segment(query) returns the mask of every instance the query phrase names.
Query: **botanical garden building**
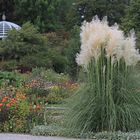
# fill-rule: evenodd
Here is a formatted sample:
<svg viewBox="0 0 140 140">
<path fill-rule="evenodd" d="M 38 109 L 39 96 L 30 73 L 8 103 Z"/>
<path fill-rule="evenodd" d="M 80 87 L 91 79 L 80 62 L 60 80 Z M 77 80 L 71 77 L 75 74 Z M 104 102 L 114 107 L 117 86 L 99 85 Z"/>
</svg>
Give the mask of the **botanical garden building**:
<svg viewBox="0 0 140 140">
<path fill-rule="evenodd" d="M 13 29 L 16 29 L 17 30 L 21 28 L 20 26 L 14 23 L 6 21 L 6 18 L 4 14 L 2 17 L 2 21 L 0 21 L 0 39 L 2 39 L 6 37 L 8 32 L 9 31 Z"/>
</svg>

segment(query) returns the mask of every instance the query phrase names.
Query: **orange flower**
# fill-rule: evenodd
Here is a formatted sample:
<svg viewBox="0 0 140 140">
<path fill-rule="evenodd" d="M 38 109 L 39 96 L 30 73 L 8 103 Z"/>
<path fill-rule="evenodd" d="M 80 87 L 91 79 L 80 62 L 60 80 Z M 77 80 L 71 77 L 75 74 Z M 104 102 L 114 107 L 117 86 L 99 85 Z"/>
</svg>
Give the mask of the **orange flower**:
<svg viewBox="0 0 140 140">
<path fill-rule="evenodd" d="M 2 100 L 2 103 L 7 101 L 6 97 L 5 99 L 4 97 Z"/>
<path fill-rule="evenodd" d="M 11 102 L 15 102 L 15 99 L 13 98 L 9 101 Z"/>
<path fill-rule="evenodd" d="M 1 104 L 0 102 L 0 107 L 3 106 L 2 102 Z"/>
<path fill-rule="evenodd" d="M 39 104 L 38 106 L 37 104 L 36 109 L 40 109 L 41 108 Z"/>
<path fill-rule="evenodd" d="M 11 106 L 12 105 L 16 102 L 14 98 L 13 97 L 10 101 Z"/>
<path fill-rule="evenodd" d="M 6 104 L 6 107 L 10 107 L 11 106 L 8 102 L 8 104 Z"/>
<path fill-rule="evenodd" d="M 26 99 L 26 96 L 24 95 L 23 94 L 22 99 Z"/>
</svg>

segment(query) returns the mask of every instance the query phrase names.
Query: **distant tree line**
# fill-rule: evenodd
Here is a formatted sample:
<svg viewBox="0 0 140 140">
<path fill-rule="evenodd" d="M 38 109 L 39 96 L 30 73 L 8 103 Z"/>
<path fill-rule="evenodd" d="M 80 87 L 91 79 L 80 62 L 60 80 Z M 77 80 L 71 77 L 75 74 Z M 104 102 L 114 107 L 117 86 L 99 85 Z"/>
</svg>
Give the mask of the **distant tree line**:
<svg viewBox="0 0 140 140">
<path fill-rule="evenodd" d="M 94 15 L 98 15 L 101 19 L 104 16 L 108 16 L 109 23 L 112 24 L 116 22 L 120 24 L 124 23 L 122 24 L 128 29 L 132 27 L 140 28 L 140 25 L 138 21 L 139 21 L 139 16 L 140 0 L 0 0 L 0 15 L 2 15 L 4 11 L 7 17 L 7 20 L 10 20 L 15 22 L 21 25 L 22 24 L 28 21 L 32 23 L 37 27 L 38 27 L 41 32 L 45 32 L 56 31 L 57 29 L 61 29 L 65 28 L 67 30 L 71 29 L 74 25 L 80 25 L 83 20 L 85 20 L 90 21 Z"/>
<path fill-rule="evenodd" d="M 98 17 L 102 19 L 105 16 L 107 16 L 110 25 L 117 23 L 119 24 L 121 29 L 123 29 L 127 33 L 130 29 L 135 29 L 137 38 L 137 47 L 139 47 L 140 37 L 140 0 L 0 0 L 0 17 L 4 12 L 8 20 L 16 23 L 25 28 L 20 31 L 12 31 L 6 40 L 0 44 L 0 59 L 2 60 L 0 69 L 14 70 L 18 67 L 42 67 L 51 68 L 60 73 L 64 72 L 68 73 L 75 78 L 78 68 L 75 61 L 76 54 L 79 50 L 80 46 L 79 30 L 81 25 L 84 20 L 88 21 L 92 20 L 93 16 L 98 15 Z M 31 22 L 34 26 L 30 25 Z"/>
</svg>

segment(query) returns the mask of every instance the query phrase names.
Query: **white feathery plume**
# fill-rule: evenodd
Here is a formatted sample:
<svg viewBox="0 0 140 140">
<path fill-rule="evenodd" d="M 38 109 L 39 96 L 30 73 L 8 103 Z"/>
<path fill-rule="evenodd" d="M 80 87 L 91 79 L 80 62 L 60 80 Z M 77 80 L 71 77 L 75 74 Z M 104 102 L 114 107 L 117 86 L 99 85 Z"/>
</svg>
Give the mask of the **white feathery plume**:
<svg viewBox="0 0 140 140">
<path fill-rule="evenodd" d="M 126 38 L 124 35 L 123 31 L 120 30 L 117 24 L 114 24 L 116 25 L 110 27 L 108 24 L 107 19 L 105 16 L 102 21 L 96 16 L 95 16 L 91 22 L 84 22 L 81 28 L 81 34 L 80 32 L 81 42 L 81 50 L 79 54 L 77 54 L 76 61 L 78 64 L 79 65 L 83 66 L 86 68 L 93 57 L 96 61 L 101 52 L 101 47 L 106 50 L 106 53 L 107 57 L 112 57 L 112 60 L 119 60 L 123 57 L 127 65 L 134 65 L 140 60 L 140 56 L 138 51 L 135 47 L 136 41 L 135 42 L 136 38 L 134 32 L 135 31 L 131 31 L 130 35 Z"/>
</svg>

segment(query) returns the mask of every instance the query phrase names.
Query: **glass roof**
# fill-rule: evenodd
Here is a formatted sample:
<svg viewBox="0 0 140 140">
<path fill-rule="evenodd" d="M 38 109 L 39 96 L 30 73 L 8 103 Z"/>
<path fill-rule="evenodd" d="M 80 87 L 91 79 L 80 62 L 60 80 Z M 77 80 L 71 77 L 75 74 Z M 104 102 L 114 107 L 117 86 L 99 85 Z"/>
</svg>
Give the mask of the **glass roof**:
<svg viewBox="0 0 140 140">
<path fill-rule="evenodd" d="M 1 21 L 0 24 L 0 38 L 5 38 L 7 35 L 8 31 L 13 29 L 17 29 L 17 30 L 21 28 L 20 26 L 11 22 L 5 21 Z"/>
</svg>

